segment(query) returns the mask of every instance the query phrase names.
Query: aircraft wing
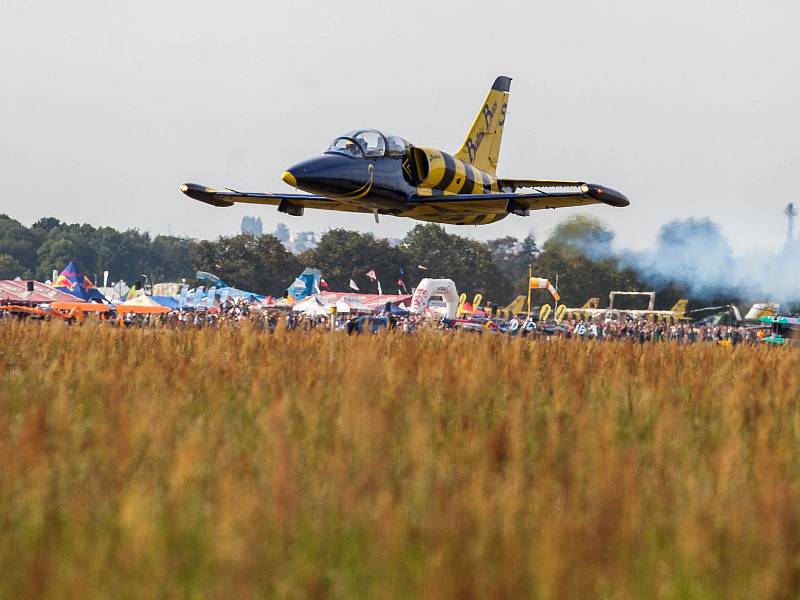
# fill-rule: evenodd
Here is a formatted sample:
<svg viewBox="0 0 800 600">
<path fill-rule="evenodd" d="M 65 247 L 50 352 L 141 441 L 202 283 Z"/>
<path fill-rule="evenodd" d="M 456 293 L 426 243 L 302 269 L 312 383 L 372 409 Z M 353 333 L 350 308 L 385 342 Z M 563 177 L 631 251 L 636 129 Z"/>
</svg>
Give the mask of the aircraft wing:
<svg viewBox="0 0 800 600">
<path fill-rule="evenodd" d="M 196 200 L 218 207 L 229 207 L 237 203 L 247 203 L 277 206 L 279 211 L 294 215 L 302 214 L 303 208 L 312 208 L 352 212 L 371 213 L 369 209 L 345 202 L 317 195 L 288 193 L 284 194 L 259 193 L 255 192 L 240 192 L 229 189 L 216 189 L 192 183 L 185 183 L 179 187 L 183 193 Z"/>
<path fill-rule="evenodd" d="M 621 193 L 609 188 L 595 184 L 588 184 L 580 182 L 524 180 L 525 184 L 537 184 L 522 186 L 523 180 L 515 180 L 517 184 L 509 187 L 530 187 L 535 191 L 523 193 L 506 192 L 483 194 L 461 194 L 437 196 L 427 196 L 419 195 L 411 197 L 409 204 L 429 205 L 440 210 L 464 213 L 486 213 L 508 210 L 508 212 L 591 205 L 601 203 L 616 207 L 629 206 L 629 200 Z"/>
</svg>

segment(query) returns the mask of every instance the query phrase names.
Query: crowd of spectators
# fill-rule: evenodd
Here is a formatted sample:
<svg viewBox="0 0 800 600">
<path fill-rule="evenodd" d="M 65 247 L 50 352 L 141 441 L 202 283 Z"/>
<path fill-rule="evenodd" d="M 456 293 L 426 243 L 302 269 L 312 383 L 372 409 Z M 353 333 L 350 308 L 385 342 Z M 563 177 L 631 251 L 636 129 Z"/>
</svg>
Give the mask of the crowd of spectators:
<svg viewBox="0 0 800 600">
<path fill-rule="evenodd" d="M 96 314 L 67 319 L 68 322 L 78 322 L 87 318 L 128 328 L 154 327 L 171 329 L 237 327 L 246 322 L 254 326 L 272 331 L 281 326 L 290 331 L 320 329 L 351 334 L 392 329 L 411 334 L 421 329 L 458 330 L 476 333 L 528 337 L 559 337 L 592 340 L 622 341 L 638 343 L 667 342 L 687 344 L 699 342 L 731 344 L 759 342 L 768 330 L 742 325 L 715 325 L 682 321 L 662 322 L 647 320 L 595 320 L 585 321 L 541 322 L 521 316 L 508 319 L 430 319 L 415 315 L 399 315 L 373 316 L 342 314 L 310 316 L 250 303 L 237 299 L 210 310 L 174 310 L 159 314 Z M 0 319 L 25 318 L 31 316 L 0 309 Z"/>
<path fill-rule="evenodd" d="M 572 337 L 641 342 L 660 342 L 667 341 L 681 343 L 708 342 L 721 342 L 735 344 L 745 342 L 755 343 L 760 340 L 765 329 L 736 325 L 713 325 L 702 323 L 676 322 L 672 323 L 657 322 L 646 320 L 630 320 L 622 321 L 608 320 L 600 322 L 575 321 L 564 323 L 564 335 Z"/>
</svg>

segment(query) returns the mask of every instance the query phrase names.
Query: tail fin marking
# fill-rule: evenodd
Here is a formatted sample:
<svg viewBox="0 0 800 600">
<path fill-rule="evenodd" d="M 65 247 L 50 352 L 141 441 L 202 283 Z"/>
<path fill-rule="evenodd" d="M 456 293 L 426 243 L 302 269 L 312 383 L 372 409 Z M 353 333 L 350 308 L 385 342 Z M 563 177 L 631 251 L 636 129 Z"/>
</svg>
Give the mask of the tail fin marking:
<svg viewBox="0 0 800 600">
<path fill-rule="evenodd" d="M 454 156 L 462 161 L 467 162 L 484 172 L 495 175 L 498 161 L 503 128 L 505 121 L 510 88 L 511 78 L 504 76 L 500 76 L 495 81 L 474 121 L 470 130 L 464 142 L 459 150 Z"/>
</svg>

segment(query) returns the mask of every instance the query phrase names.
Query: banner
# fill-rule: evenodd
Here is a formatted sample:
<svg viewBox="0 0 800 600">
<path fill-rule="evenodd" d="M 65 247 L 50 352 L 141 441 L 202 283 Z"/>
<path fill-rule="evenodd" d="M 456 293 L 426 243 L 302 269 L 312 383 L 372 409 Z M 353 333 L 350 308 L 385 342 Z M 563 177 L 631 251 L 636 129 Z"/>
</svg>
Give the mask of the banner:
<svg viewBox="0 0 800 600">
<path fill-rule="evenodd" d="M 197 308 L 202 300 L 204 290 L 204 286 L 198 286 L 195 290 L 193 300 L 194 307 Z"/>
<path fill-rule="evenodd" d="M 289 287 L 287 291 L 291 295 L 296 299 L 300 300 L 312 295 L 320 292 L 320 288 L 319 284 L 321 277 L 321 273 L 318 269 L 306 268 L 295 280 Z"/>
</svg>

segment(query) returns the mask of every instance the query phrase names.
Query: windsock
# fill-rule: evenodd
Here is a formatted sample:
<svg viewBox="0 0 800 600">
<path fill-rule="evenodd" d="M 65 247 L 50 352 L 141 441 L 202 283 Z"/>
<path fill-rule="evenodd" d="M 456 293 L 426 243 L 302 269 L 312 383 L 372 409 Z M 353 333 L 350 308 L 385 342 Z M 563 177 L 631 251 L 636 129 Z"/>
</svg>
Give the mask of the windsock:
<svg viewBox="0 0 800 600">
<path fill-rule="evenodd" d="M 556 302 L 560 301 L 560 296 L 554 286 L 550 283 L 548 279 L 535 277 L 531 277 L 529 285 L 530 289 L 547 289 L 552 295 Z"/>
</svg>

